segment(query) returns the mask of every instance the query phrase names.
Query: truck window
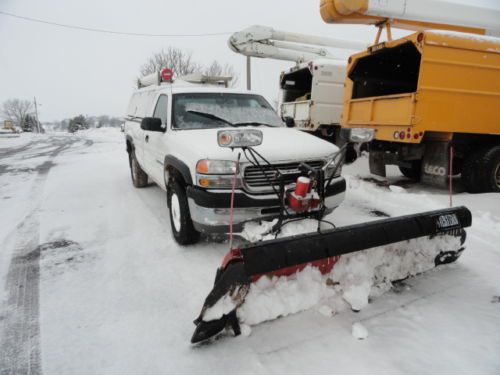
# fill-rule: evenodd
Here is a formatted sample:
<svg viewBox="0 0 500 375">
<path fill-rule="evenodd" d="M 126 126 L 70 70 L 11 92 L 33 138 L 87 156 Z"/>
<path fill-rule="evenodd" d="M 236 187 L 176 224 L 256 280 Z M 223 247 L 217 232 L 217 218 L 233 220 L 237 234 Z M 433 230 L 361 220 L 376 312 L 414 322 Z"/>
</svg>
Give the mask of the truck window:
<svg viewBox="0 0 500 375">
<path fill-rule="evenodd" d="M 132 117 L 135 116 L 137 110 L 138 94 L 136 93 L 131 97 L 127 111 L 127 115 Z"/>
<path fill-rule="evenodd" d="M 349 77 L 353 82 L 353 90 L 352 99 L 416 92 L 418 83 L 421 56 L 419 52 L 412 42 L 408 42 L 393 48 L 385 48 L 358 60 Z"/>
<path fill-rule="evenodd" d="M 154 112 L 153 117 L 159 118 L 162 120 L 162 124 L 165 125 L 167 124 L 168 104 L 168 99 L 167 95 L 162 94 L 158 99 Z"/>
<path fill-rule="evenodd" d="M 312 75 L 309 68 L 304 68 L 296 71 L 292 73 L 286 74 L 282 77 L 281 82 L 281 87 L 283 95 L 282 99 L 284 103 L 289 102 L 300 101 L 305 100 L 309 100 L 311 95 L 312 81 Z"/>
<path fill-rule="evenodd" d="M 172 118 L 171 127 L 177 129 L 197 129 L 227 127 L 231 124 L 235 125 L 245 123 L 258 123 L 271 126 L 283 126 L 283 123 L 271 106 L 262 96 L 250 94 L 224 93 L 182 93 L 172 95 Z"/>
</svg>

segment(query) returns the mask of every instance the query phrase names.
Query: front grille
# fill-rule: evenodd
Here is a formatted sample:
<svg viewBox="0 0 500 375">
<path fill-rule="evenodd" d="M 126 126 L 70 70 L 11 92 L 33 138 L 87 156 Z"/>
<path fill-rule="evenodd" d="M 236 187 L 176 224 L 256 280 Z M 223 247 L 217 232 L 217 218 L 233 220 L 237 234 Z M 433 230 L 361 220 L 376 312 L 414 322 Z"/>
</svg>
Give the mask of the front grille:
<svg viewBox="0 0 500 375">
<path fill-rule="evenodd" d="M 300 173 L 299 168 L 300 162 L 295 162 L 293 163 L 287 163 L 268 165 L 255 166 L 251 165 L 247 166 L 244 170 L 244 181 L 247 186 L 252 189 L 267 190 L 271 188 L 271 185 L 278 186 L 279 182 L 277 176 L 276 169 L 283 172 L 285 185 L 295 182 Z M 314 161 L 306 161 L 305 163 L 315 168 L 322 167 L 324 163 L 322 160 L 316 160 Z"/>
</svg>

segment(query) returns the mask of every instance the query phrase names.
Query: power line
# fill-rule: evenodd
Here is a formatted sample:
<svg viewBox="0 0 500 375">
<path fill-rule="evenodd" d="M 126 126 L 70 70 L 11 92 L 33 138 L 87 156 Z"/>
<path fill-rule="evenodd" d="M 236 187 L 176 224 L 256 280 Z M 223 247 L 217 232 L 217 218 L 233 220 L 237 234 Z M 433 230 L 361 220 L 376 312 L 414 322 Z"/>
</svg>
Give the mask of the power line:
<svg viewBox="0 0 500 375">
<path fill-rule="evenodd" d="M 71 29 L 101 33 L 113 34 L 118 35 L 136 36 L 143 37 L 202 37 L 215 36 L 228 35 L 233 32 L 199 33 L 201 34 L 164 34 L 142 33 L 121 31 L 93 28 L 82 26 L 58 23 L 40 19 L 14 14 L 2 11 L 0 11 L 0 15 L 8 16 L 14 18 L 20 19 L 26 21 L 44 24 L 54 26 Z"/>
</svg>

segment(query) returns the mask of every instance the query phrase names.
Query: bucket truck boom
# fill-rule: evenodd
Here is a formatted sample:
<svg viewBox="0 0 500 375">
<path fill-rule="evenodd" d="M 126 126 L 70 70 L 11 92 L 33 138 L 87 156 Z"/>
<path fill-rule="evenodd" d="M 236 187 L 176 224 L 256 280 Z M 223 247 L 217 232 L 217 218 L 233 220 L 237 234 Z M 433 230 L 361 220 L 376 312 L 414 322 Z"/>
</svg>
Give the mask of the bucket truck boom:
<svg viewBox="0 0 500 375">
<path fill-rule="evenodd" d="M 500 36 L 500 6 L 497 1 L 485 0 L 479 0 L 469 3 L 435 0 L 321 0 L 320 11 L 323 20 L 328 23 L 365 24 L 371 24 L 380 26 L 388 23 L 397 28 L 412 30 L 435 29 L 454 31 L 496 36 Z"/>
<path fill-rule="evenodd" d="M 233 51 L 246 56 L 261 58 L 268 58 L 296 62 L 295 66 L 281 73 L 280 82 L 280 100 L 279 113 L 288 126 L 311 132 L 340 145 L 340 117 L 342 112 L 343 90 L 347 62 L 332 54 L 326 47 L 353 50 L 365 49 L 367 43 L 336 38 L 323 37 L 277 30 L 270 27 L 256 25 L 235 33 L 228 39 L 228 45 Z M 356 155 L 350 151 L 348 155 Z"/>
<path fill-rule="evenodd" d="M 317 46 L 356 50 L 363 49 L 367 46 L 365 43 L 341 39 L 324 37 L 276 30 L 268 26 L 255 25 L 233 34 L 228 41 L 228 45 L 233 51 L 247 56 L 263 58 L 271 58 L 279 60 L 292 61 L 300 63 L 320 58 L 331 59 L 338 59 L 327 50 L 323 48 L 318 48 Z"/>
</svg>

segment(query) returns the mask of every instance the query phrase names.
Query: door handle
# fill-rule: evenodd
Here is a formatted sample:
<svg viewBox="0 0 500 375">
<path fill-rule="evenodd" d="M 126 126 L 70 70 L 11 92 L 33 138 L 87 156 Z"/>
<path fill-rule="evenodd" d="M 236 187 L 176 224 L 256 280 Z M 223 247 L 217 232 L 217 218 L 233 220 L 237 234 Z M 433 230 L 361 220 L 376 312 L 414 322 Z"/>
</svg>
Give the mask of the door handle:
<svg viewBox="0 0 500 375">
<path fill-rule="evenodd" d="M 145 137 L 145 141 L 148 142 L 149 140 L 149 135 L 146 135 Z"/>
</svg>

